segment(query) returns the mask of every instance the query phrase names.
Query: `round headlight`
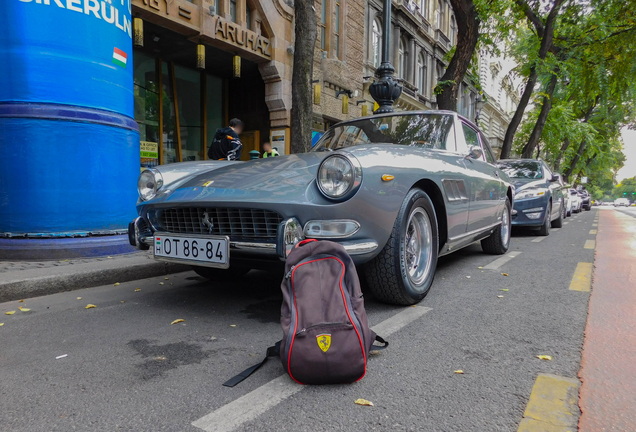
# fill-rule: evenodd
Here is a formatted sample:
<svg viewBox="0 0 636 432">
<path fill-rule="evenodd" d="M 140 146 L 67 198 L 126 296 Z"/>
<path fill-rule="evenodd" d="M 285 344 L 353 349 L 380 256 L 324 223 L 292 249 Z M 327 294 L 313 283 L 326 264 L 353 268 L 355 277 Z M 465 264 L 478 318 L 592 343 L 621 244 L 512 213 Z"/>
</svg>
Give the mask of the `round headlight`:
<svg viewBox="0 0 636 432">
<path fill-rule="evenodd" d="M 146 169 L 140 174 L 138 181 L 138 191 L 140 198 L 144 201 L 150 200 L 155 197 L 158 191 L 163 185 L 163 179 L 161 175 L 158 170 L 152 169 Z"/>
<path fill-rule="evenodd" d="M 343 198 L 353 191 L 361 183 L 361 171 L 359 163 L 353 156 L 342 154 L 335 154 L 324 159 L 321 164 L 318 170 L 317 183 L 320 190 L 327 198 L 338 199 Z"/>
</svg>

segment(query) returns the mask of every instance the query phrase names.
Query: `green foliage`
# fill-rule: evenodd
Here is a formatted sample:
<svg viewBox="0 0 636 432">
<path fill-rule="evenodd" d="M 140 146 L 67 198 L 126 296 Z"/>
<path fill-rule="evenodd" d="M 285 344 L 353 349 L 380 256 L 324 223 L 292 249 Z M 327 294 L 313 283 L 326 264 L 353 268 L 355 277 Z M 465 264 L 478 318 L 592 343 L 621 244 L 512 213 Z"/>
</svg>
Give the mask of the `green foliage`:
<svg viewBox="0 0 636 432">
<path fill-rule="evenodd" d="M 445 80 L 443 81 L 438 81 L 437 85 L 434 87 L 433 91 L 435 95 L 441 94 L 445 86 L 451 87 L 457 84 L 452 80 Z"/>
</svg>

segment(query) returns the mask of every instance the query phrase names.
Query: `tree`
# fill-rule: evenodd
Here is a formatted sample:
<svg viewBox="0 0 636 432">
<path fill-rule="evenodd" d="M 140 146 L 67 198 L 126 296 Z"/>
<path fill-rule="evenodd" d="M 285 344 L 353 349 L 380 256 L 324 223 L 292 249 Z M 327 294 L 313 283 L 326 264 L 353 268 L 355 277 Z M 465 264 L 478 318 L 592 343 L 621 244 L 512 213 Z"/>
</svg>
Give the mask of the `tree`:
<svg viewBox="0 0 636 432">
<path fill-rule="evenodd" d="M 312 123 L 313 109 L 312 87 L 311 83 L 313 75 L 314 52 L 317 36 L 317 18 L 313 0 L 295 1 L 295 30 L 292 81 L 292 100 L 290 148 L 292 153 L 303 153 L 311 150 Z"/>
<path fill-rule="evenodd" d="M 546 57 L 553 48 L 555 23 L 564 0 L 552 0 L 551 7 L 545 18 L 542 17 L 539 11 L 532 8 L 528 0 L 515 0 L 515 3 L 533 27 L 539 42 L 539 47 L 536 58 L 532 59 L 525 87 L 515 112 L 507 129 L 502 146 L 500 158 L 505 159 L 510 157 L 514 136 L 522 120 L 526 108 L 534 91 L 538 76 L 538 68 L 540 64 Z M 541 3 L 537 2 L 536 7 L 540 7 Z"/>
<path fill-rule="evenodd" d="M 454 53 L 446 70 L 435 89 L 437 105 L 439 109 L 457 111 L 457 102 L 460 85 L 463 81 L 470 66 L 479 38 L 479 32 L 481 20 L 476 6 L 473 0 L 450 0 L 457 24 L 457 43 Z"/>
</svg>

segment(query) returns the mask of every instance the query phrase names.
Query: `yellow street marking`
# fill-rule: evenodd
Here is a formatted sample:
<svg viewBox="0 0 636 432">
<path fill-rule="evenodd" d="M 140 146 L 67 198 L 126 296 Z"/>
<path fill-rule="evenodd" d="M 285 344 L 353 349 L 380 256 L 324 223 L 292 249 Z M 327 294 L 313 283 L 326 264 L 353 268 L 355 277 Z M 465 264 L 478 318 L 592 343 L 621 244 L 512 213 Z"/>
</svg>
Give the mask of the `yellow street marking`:
<svg viewBox="0 0 636 432">
<path fill-rule="evenodd" d="M 584 247 L 584 249 L 595 249 L 595 240 L 586 240 Z"/>
<path fill-rule="evenodd" d="M 598 227 L 598 223 L 593 223 L 592 226 L 594 227 Z"/>
<path fill-rule="evenodd" d="M 578 394 L 579 380 L 548 374 L 539 374 L 533 387 L 528 404 L 524 413 L 524 417 L 519 425 L 518 432 L 576 432 L 579 414 L 578 403 Z"/>
<path fill-rule="evenodd" d="M 597 234 L 597 230 L 595 229 L 593 229 L 589 231 L 590 236 L 591 235 L 595 235 Z"/>
<path fill-rule="evenodd" d="M 571 282 L 569 289 L 577 291 L 588 292 L 591 290 L 591 280 L 593 268 L 593 263 L 578 263 Z"/>
</svg>

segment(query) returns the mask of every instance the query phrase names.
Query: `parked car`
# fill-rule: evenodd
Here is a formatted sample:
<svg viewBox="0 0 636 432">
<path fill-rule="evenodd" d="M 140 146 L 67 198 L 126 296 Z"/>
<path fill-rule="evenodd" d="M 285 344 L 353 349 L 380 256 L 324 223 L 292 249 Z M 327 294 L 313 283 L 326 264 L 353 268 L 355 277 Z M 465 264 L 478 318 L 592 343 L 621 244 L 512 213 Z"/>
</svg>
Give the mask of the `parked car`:
<svg viewBox="0 0 636 432">
<path fill-rule="evenodd" d="M 398 304 L 415 304 L 426 295 L 432 284 L 438 258 L 478 241 L 486 253 L 504 254 L 509 248 L 513 187 L 506 173 L 495 165 L 495 158 L 484 134 L 469 120 L 450 111 L 427 111 L 376 115 L 340 123 L 330 128 L 310 152 L 244 162 L 204 161 L 160 166 L 140 173 L 138 216 L 129 226 L 130 243 L 143 250 L 152 247 L 156 259 L 191 264 L 197 273 L 211 279 L 240 275 L 254 267 L 274 268 L 304 238 L 326 239 L 340 243 L 358 264 L 363 264 L 370 290 L 382 301 Z"/>
<path fill-rule="evenodd" d="M 617 198 L 614 202 L 614 207 L 619 207 L 623 206 L 628 207 L 630 206 L 630 201 L 626 198 Z"/>
<path fill-rule="evenodd" d="M 572 211 L 572 199 L 570 194 L 568 193 L 569 185 L 566 185 L 561 174 L 555 173 L 559 178 L 559 183 L 562 187 L 562 194 L 564 202 L 564 218 L 571 217 Z"/>
<path fill-rule="evenodd" d="M 588 191 L 585 190 L 581 190 L 577 192 L 581 198 L 581 207 L 587 211 L 591 211 L 591 196 L 590 196 Z"/>
<path fill-rule="evenodd" d="M 582 200 L 579 194 L 578 193 L 575 189 L 569 189 L 569 193 L 572 201 L 572 212 L 574 213 L 578 213 L 581 211 L 582 207 Z"/>
<path fill-rule="evenodd" d="M 558 175 L 552 173 L 546 163 L 540 160 L 528 159 L 508 159 L 499 161 L 498 166 L 507 173 L 515 187 L 515 194 L 512 215 L 512 226 L 539 227 L 539 234 L 545 236 L 549 235 L 551 227 L 562 227 L 565 211 L 563 192 L 563 185 Z"/>
</svg>

